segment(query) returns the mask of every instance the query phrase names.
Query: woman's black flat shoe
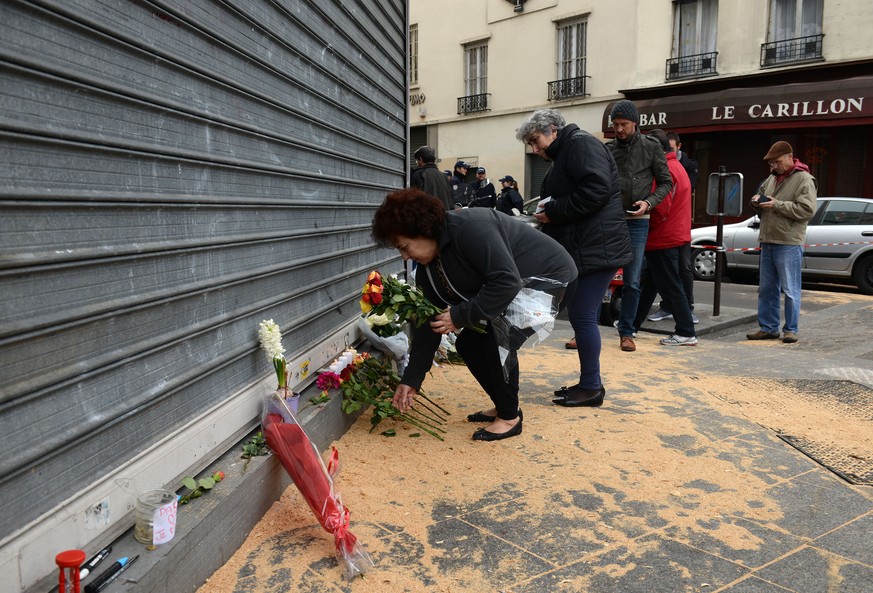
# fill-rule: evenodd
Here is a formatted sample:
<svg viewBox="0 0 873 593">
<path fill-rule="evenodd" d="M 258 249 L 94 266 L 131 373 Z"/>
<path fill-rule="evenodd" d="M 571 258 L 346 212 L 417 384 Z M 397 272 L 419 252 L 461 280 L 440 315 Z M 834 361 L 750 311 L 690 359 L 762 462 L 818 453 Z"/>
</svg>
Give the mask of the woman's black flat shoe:
<svg viewBox="0 0 873 593">
<path fill-rule="evenodd" d="M 602 405 L 605 394 L 605 388 L 595 389 L 583 389 L 578 386 L 565 391 L 563 396 L 552 400 L 557 405 L 568 407 L 596 407 Z"/>
<path fill-rule="evenodd" d="M 522 420 L 519 416 L 519 421 L 510 429 L 502 433 L 493 433 L 481 428 L 474 432 L 471 439 L 482 441 L 491 441 L 500 440 L 522 434 Z"/>
<path fill-rule="evenodd" d="M 486 415 L 480 411 L 473 414 L 467 415 L 467 421 L 470 422 L 480 423 L 483 422 L 493 422 L 496 418 L 496 416 L 492 416 Z M 521 409 L 519 409 L 518 414 L 518 418 L 523 418 L 523 413 Z"/>
<path fill-rule="evenodd" d="M 563 386 L 557 390 L 554 391 L 554 395 L 558 397 L 566 397 L 568 391 L 572 389 L 577 389 L 579 386 L 578 382 L 576 385 L 570 386 Z"/>
</svg>

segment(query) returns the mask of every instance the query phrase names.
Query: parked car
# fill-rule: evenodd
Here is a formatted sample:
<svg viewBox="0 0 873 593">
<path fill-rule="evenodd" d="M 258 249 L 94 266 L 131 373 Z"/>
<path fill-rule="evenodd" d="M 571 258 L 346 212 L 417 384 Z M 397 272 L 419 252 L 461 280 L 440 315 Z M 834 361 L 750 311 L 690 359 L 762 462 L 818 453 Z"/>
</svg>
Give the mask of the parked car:
<svg viewBox="0 0 873 593">
<path fill-rule="evenodd" d="M 873 294 L 873 198 L 821 197 L 817 201 L 817 210 L 807 227 L 806 244 L 802 265 L 804 279 L 827 279 L 852 282 L 865 294 Z M 760 255 L 758 236 L 760 218 L 756 215 L 744 221 L 723 226 L 723 245 L 725 249 L 726 272 L 730 276 L 757 275 Z M 695 279 L 712 280 L 715 273 L 716 249 L 716 225 L 691 230 L 692 256 Z"/>
<path fill-rule="evenodd" d="M 537 204 L 540 198 L 536 197 L 524 201 L 522 210 L 515 218 L 537 229 L 541 229 L 542 225 L 533 215 L 536 209 Z"/>
</svg>

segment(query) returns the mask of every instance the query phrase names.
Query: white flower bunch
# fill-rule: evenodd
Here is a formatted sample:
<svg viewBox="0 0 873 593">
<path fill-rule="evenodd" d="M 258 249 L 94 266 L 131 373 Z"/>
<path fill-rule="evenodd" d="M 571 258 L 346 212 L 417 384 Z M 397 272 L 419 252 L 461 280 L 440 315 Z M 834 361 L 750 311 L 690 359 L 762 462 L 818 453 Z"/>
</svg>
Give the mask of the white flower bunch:
<svg viewBox="0 0 873 593">
<path fill-rule="evenodd" d="M 262 321 L 259 325 L 259 329 L 258 333 L 260 341 L 261 347 L 265 352 L 268 358 L 272 360 L 274 358 L 282 357 L 285 351 L 281 341 L 281 333 L 277 324 L 271 319 Z"/>
<path fill-rule="evenodd" d="M 277 324 L 271 319 L 262 321 L 259 325 L 258 333 L 261 347 L 271 361 L 277 374 L 278 383 L 280 388 L 286 388 L 288 379 L 286 361 L 283 355 L 285 351 L 281 341 L 281 333 Z"/>
</svg>

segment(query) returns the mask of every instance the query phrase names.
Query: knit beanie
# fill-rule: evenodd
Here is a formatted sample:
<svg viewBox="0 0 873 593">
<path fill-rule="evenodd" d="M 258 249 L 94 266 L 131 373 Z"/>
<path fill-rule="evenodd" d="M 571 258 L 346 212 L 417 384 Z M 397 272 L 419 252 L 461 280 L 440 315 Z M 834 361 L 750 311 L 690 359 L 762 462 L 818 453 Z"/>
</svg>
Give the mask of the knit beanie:
<svg viewBox="0 0 873 593">
<path fill-rule="evenodd" d="M 613 121 L 618 118 L 629 120 L 639 125 L 639 113 L 636 105 L 631 100 L 620 100 L 613 106 L 610 117 Z"/>
</svg>

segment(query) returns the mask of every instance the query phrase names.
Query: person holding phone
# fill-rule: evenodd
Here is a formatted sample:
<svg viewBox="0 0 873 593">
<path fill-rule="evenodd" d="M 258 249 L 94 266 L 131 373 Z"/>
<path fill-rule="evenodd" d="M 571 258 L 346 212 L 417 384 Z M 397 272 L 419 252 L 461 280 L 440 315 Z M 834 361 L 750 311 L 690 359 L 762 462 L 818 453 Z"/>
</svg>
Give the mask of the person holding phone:
<svg viewBox="0 0 873 593">
<path fill-rule="evenodd" d="M 759 270 L 758 311 L 757 320 L 760 327 L 758 331 L 747 334 L 748 340 L 762 340 L 779 339 L 780 307 L 780 294 L 784 294 L 784 321 L 781 338 L 784 343 L 798 342 L 799 317 L 801 304 L 801 270 L 806 228 L 816 209 L 818 182 L 810 173 L 809 167 L 794 156 L 792 147 L 788 142 L 779 141 L 773 144 L 763 160 L 767 162 L 771 175 L 759 188 L 759 193 L 753 196 L 750 203 L 760 217 L 759 240 L 761 248 Z"/>
<path fill-rule="evenodd" d="M 558 110 L 544 109 L 533 113 L 517 130 L 516 138 L 529 145 L 534 153 L 553 164 L 542 182 L 540 195 L 544 197 L 534 217 L 543 223 L 542 231 L 559 242 L 572 256 L 579 273 L 576 293 L 568 304 L 569 319 L 574 331 L 580 366 L 578 384 L 556 391 L 555 404 L 568 407 L 602 405 L 605 391 L 600 372 L 601 337 L 597 322 L 602 299 L 616 270 L 631 261 L 631 243 L 623 209 L 616 163 L 603 143 L 574 124 L 568 124 Z"/>
</svg>

